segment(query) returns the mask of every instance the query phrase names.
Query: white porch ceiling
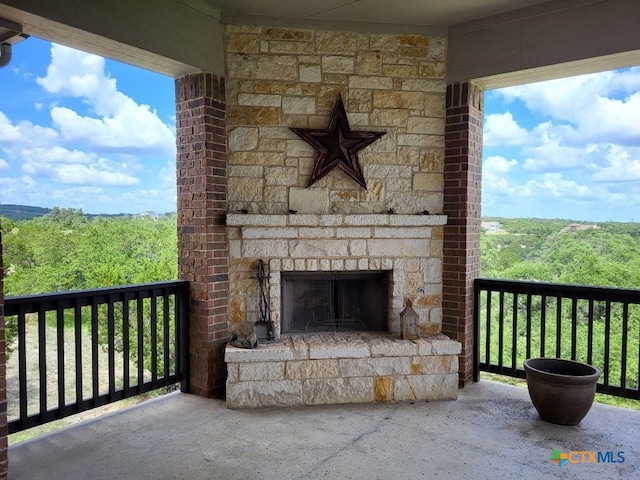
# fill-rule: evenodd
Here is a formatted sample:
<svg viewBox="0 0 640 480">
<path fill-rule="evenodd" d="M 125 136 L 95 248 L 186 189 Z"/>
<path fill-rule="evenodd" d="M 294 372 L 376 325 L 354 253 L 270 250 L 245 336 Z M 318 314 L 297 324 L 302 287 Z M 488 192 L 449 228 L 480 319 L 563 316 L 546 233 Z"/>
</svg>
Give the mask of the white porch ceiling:
<svg viewBox="0 0 640 480">
<path fill-rule="evenodd" d="M 186 0 L 185 3 L 208 3 L 225 12 L 237 14 L 267 16 L 321 21 L 360 22 L 365 23 L 396 24 L 445 27 L 548 2 L 549 0 L 343 0 L 324 0 L 320 1 L 306 0 Z"/>
</svg>

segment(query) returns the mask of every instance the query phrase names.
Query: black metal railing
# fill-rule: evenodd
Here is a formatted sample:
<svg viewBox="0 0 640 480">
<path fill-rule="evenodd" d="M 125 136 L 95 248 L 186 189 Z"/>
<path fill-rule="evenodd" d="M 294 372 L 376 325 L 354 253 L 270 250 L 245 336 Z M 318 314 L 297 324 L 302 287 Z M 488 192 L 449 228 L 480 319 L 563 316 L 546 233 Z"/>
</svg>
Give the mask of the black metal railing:
<svg viewBox="0 0 640 480">
<path fill-rule="evenodd" d="M 602 372 L 597 388 L 599 392 L 627 398 L 640 399 L 639 381 L 640 361 L 640 290 L 583 286 L 480 278 L 475 280 L 475 352 L 476 365 L 474 376 L 477 382 L 480 370 L 524 379 L 525 373 L 522 364 L 525 359 L 535 357 L 554 357 L 580 361 L 600 368 Z"/>
<path fill-rule="evenodd" d="M 5 298 L 4 310 L 6 326 L 17 330 L 16 340 L 8 348 L 12 357 L 8 362 L 8 368 L 17 363 L 17 375 L 8 374 L 8 430 L 12 433 L 159 388 L 173 386 L 179 383 L 182 391 L 189 391 L 189 366 L 188 281 L 173 281 L 111 288 Z M 17 377 L 16 385 L 10 385 L 12 377 Z"/>
</svg>

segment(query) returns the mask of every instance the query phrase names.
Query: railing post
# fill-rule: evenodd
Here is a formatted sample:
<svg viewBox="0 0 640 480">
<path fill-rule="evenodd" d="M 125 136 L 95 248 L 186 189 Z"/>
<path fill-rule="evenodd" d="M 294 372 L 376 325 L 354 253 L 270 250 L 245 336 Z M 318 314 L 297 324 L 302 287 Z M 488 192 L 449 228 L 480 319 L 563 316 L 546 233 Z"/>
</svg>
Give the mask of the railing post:
<svg viewBox="0 0 640 480">
<path fill-rule="evenodd" d="M 480 289 L 478 285 L 478 279 L 474 279 L 474 306 L 473 321 L 474 327 L 473 364 L 473 382 L 479 382 L 480 366 L 480 295 Z"/>
<path fill-rule="evenodd" d="M 5 330 L 4 307 L 3 273 L 2 250 L 2 234 L 0 231 L 0 479 L 7 479 L 8 459 L 7 455 L 8 443 L 7 405 L 6 384 L 6 353 Z"/>
<path fill-rule="evenodd" d="M 184 393 L 190 393 L 190 337 L 190 318 L 189 314 L 190 310 L 189 305 L 190 298 L 189 289 L 189 283 L 179 289 L 178 301 L 179 333 L 179 350 L 179 358 L 181 381 L 180 389 Z"/>
</svg>

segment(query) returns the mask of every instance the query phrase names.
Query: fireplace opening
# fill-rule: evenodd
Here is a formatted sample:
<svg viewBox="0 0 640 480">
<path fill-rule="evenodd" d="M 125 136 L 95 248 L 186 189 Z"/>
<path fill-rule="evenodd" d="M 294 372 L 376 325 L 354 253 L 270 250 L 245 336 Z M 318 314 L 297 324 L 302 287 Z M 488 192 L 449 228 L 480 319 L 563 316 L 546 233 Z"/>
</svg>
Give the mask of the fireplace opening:
<svg viewBox="0 0 640 480">
<path fill-rule="evenodd" d="M 352 272 L 282 272 L 282 302 L 281 333 L 343 332 L 362 331 L 387 331 L 388 293 L 388 271 L 354 271 Z"/>
</svg>

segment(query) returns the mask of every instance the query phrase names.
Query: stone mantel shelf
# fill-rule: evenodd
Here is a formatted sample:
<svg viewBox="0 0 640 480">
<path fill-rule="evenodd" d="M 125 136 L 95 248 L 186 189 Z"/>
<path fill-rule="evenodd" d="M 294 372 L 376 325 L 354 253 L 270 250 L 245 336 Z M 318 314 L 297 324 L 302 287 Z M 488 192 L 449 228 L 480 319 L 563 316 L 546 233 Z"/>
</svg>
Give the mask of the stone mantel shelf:
<svg viewBox="0 0 640 480">
<path fill-rule="evenodd" d="M 422 215 L 390 214 L 227 214 L 226 219 L 227 226 L 281 227 L 292 226 L 317 227 L 340 226 L 385 226 L 408 227 L 441 226 L 447 223 L 447 215 Z"/>
</svg>

